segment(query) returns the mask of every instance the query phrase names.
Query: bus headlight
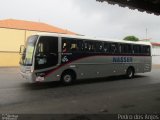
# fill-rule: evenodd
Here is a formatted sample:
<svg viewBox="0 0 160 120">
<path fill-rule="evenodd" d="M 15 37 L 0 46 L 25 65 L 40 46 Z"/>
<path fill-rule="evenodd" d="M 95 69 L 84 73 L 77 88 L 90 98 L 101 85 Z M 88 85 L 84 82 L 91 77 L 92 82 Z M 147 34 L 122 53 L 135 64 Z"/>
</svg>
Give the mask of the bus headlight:
<svg viewBox="0 0 160 120">
<path fill-rule="evenodd" d="M 31 71 L 29 72 L 33 73 L 34 72 L 34 68 L 32 67 L 31 66 Z"/>
<path fill-rule="evenodd" d="M 26 70 L 26 74 L 28 74 L 32 72 L 30 70 Z"/>
</svg>

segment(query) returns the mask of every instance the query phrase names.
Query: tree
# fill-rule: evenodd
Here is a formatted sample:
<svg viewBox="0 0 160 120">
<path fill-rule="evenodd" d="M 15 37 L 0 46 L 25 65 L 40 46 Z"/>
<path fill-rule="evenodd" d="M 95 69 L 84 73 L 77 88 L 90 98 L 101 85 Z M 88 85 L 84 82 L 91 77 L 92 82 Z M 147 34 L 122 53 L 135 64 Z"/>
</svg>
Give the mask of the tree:
<svg viewBox="0 0 160 120">
<path fill-rule="evenodd" d="M 122 40 L 133 41 L 139 41 L 139 38 L 138 38 L 134 36 L 127 36 Z"/>
</svg>

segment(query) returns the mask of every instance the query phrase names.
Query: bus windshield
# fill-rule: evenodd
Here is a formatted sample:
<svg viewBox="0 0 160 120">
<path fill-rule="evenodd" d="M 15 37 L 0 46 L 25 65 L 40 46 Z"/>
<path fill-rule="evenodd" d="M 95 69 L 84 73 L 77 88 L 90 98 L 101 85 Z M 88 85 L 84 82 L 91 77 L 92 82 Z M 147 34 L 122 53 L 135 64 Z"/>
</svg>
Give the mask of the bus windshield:
<svg viewBox="0 0 160 120">
<path fill-rule="evenodd" d="M 35 47 L 35 46 L 38 36 L 32 36 L 28 38 L 25 49 L 24 49 L 22 57 L 20 63 L 21 64 L 28 66 L 31 66 L 32 64 L 33 59 L 33 55 Z"/>
</svg>

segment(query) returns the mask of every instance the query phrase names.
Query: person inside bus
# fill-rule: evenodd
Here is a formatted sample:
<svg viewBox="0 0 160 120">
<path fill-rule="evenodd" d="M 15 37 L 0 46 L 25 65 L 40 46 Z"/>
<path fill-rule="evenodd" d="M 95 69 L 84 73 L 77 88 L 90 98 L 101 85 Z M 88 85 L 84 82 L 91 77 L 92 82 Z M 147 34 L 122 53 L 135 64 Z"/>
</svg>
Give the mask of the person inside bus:
<svg viewBox="0 0 160 120">
<path fill-rule="evenodd" d="M 62 49 L 63 52 L 67 52 L 67 47 L 66 43 L 63 43 L 63 51 Z"/>
<path fill-rule="evenodd" d="M 71 44 L 71 51 L 76 51 L 77 49 L 77 44 Z"/>
</svg>

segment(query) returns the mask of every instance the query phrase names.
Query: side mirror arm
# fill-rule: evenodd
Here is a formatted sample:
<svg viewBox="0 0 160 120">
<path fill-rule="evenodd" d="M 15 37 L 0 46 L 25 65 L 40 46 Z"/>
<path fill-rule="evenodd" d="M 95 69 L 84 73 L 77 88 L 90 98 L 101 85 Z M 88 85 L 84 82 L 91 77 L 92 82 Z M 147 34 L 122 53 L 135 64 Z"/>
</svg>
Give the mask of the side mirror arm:
<svg viewBox="0 0 160 120">
<path fill-rule="evenodd" d="M 25 48 L 24 45 L 20 45 L 20 47 L 19 54 L 22 55 L 24 51 Z"/>
</svg>

